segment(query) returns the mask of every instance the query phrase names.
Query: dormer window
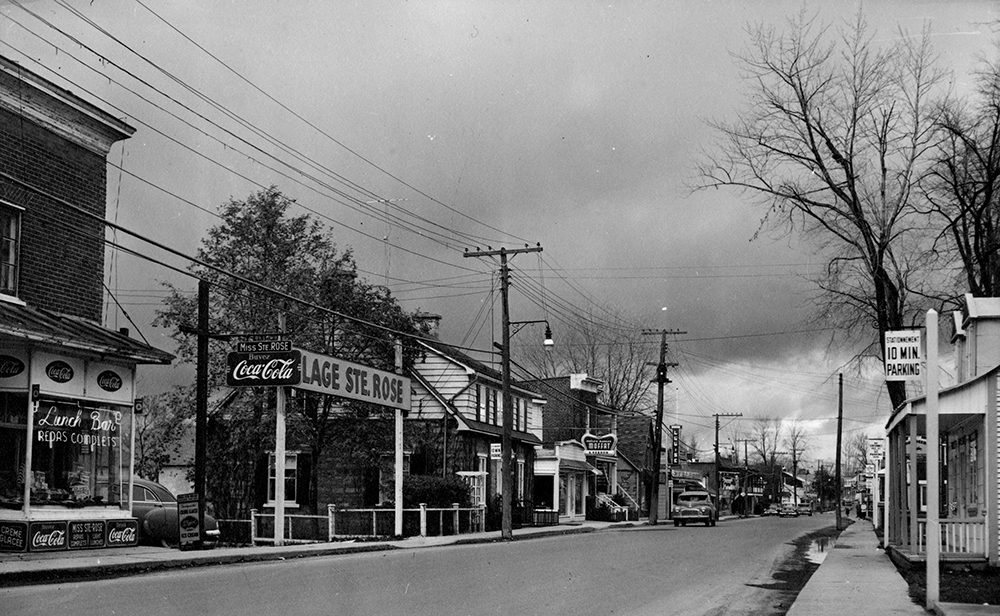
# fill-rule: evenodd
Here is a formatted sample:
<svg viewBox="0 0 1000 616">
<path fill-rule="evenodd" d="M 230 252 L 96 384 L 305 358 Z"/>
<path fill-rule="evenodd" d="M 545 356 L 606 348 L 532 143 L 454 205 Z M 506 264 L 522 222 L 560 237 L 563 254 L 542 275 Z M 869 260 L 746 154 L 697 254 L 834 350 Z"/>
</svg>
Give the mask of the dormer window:
<svg viewBox="0 0 1000 616">
<path fill-rule="evenodd" d="M 0 294 L 8 296 L 16 297 L 18 288 L 21 208 L 0 200 Z"/>
</svg>

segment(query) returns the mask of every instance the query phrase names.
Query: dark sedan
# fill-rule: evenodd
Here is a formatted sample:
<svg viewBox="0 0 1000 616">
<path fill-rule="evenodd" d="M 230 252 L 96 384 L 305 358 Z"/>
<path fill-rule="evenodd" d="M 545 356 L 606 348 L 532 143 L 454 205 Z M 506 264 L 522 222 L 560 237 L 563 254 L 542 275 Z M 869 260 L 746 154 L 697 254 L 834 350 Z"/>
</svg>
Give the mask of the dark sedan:
<svg viewBox="0 0 1000 616">
<path fill-rule="evenodd" d="M 135 477 L 133 481 L 133 491 L 132 514 L 138 521 L 140 542 L 155 543 L 168 547 L 175 547 L 179 545 L 179 528 L 177 499 L 168 489 L 159 483 Z M 217 522 L 211 515 L 204 515 L 206 541 L 213 544 L 221 538 Z"/>
</svg>

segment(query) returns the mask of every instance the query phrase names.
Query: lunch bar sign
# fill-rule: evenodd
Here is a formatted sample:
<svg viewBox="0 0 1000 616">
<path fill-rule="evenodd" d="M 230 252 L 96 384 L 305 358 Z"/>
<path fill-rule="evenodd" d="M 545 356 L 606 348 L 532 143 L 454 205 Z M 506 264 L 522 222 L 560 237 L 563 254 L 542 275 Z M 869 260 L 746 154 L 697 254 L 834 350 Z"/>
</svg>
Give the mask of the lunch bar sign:
<svg viewBox="0 0 1000 616">
<path fill-rule="evenodd" d="M 411 406 L 410 379 L 396 374 L 333 357 L 321 355 L 305 350 L 293 348 L 287 351 L 241 352 L 237 351 L 228 354 L 227 385 L 235 387 L 288 386 L 310 391 L 338 396 L 406 410 Z"/>
</svg>

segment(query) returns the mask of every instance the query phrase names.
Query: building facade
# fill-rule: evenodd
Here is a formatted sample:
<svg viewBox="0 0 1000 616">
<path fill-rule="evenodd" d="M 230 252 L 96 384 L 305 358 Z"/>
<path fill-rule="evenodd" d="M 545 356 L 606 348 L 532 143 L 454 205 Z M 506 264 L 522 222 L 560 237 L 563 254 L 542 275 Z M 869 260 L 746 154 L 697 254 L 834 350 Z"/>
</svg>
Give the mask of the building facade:
<svg viewBox="0 0 1000 616">
<path fill-rule="evenodd" d="M 137 524 L 130 514 L 132 459 L 132 428 L 137 364 L 168 364 L 173 356 L 130 338 L 127 332 L 102 328 L 106 178 L 106 156 L 113 143 L 128 138 L 135 129 L 14 62 L 0 56 L 0 353 L 0 549 L 7 551 L 47 551 L 129 545 L 137 541 Z"/>
</svg>

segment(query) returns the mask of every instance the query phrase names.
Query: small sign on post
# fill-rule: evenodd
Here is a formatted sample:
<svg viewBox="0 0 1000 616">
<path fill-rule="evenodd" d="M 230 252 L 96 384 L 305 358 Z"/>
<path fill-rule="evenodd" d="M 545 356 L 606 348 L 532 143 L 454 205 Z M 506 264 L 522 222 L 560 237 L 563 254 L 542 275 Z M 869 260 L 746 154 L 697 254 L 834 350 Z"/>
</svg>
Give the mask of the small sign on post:
<svg viewBox="0 0 1000 616">
<path fill-rule="evenodd" d="M 923 359 L 921 348 L 921 332 L 917 330 L 886 331 L 885 336 L 884 360 L 885 368 L 885 377 L 887 381 L 907 381 L 923 379 L 922 367 Z"/>
<path fill-rule="evenodd" d="M 179 537 L 180 549 L 189 549 L 195 547 L 200 541 L 199 495 L 195 493 L 183 494 L 177 496 L 178 506 L 177 504 Z"/>
</svg>

